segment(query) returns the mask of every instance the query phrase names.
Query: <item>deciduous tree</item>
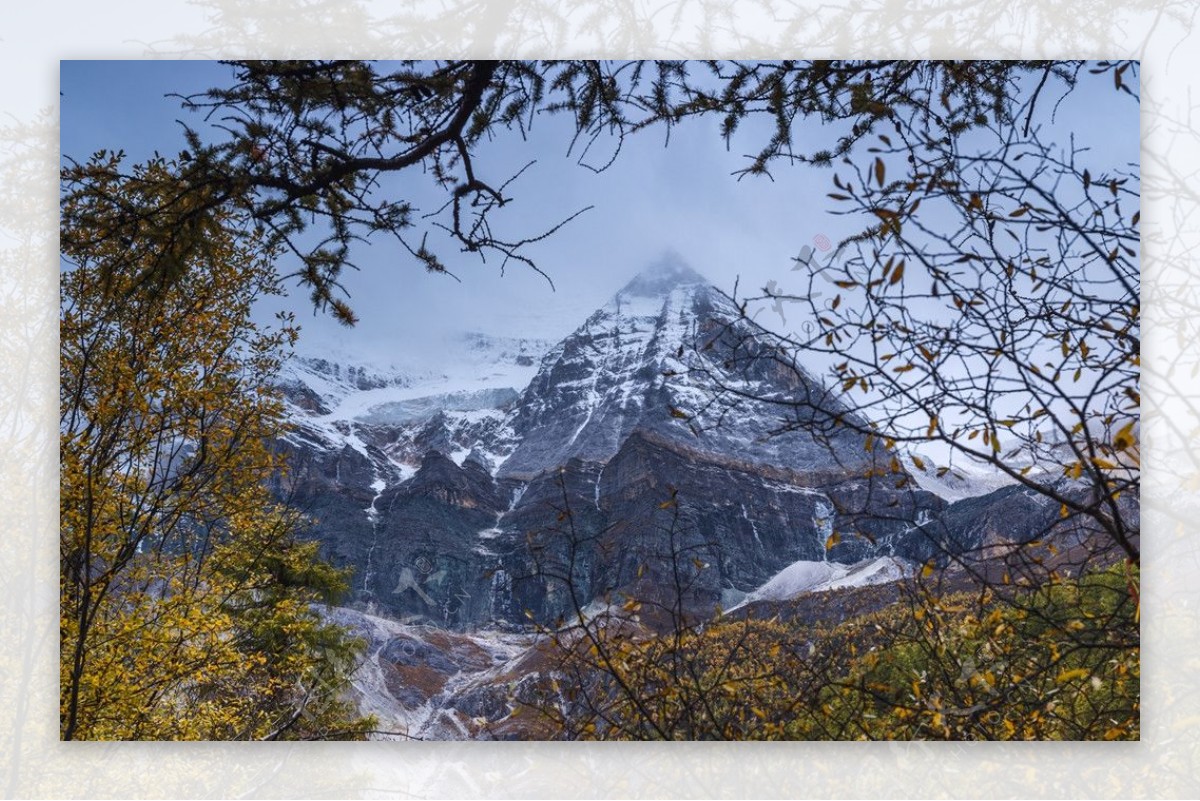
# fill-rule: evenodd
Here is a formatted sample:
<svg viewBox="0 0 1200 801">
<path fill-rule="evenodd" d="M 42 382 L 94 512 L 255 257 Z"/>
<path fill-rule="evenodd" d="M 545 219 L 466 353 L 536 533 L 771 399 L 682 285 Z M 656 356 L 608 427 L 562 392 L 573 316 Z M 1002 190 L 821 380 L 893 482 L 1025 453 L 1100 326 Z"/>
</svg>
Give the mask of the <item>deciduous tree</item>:
<svg viewBox="0 0 1200 801">
<path fill-rule="evenodd" d="M 176 165 L 161 161 L 133 168 L 126 179 L 116 179 L 120 158 L 102 155 L 64 186 L 63 215 L 68 222 L 84 216 L 96 226 L 64 230 L 61 283 L 60 488 L 60 710 L 62 739 L 240 739 L 353 736 L 370 723 L 356 717 L 342 695 L 357 646 L 319 616 L 316 606 L 344 589 L 344 577 L 316 558 L 316 544 L 301 540 L 302 518 L 274 500 L 264 483 L 284 467 L 267 442 L 281 430 L 281 403 L 270 388 L 271 378 L 296 333 L 287 318 L 274 330 L 260 330 L 248 316 L 255 298 L 277 290 L 271 253 L 232 208 L 219 210 L 199 229 L 167 231 L 147 224 L 129 231 L 141 243 L 194 236 L 180 252 L 180 275 L 155 293 L 139 291 L 141 247 L 108 235 L 124 218 L 169 201 L 161 195 Z"/>
</svg>

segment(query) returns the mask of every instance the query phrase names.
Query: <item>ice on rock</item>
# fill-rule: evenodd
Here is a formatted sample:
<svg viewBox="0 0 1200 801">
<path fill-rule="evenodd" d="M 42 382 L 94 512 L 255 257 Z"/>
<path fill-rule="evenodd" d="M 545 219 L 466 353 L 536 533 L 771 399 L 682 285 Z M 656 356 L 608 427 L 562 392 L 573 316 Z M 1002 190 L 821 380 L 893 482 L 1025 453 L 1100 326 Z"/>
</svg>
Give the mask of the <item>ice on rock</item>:
<svg viewBox="0 0 1200 801">
<path fill-rule="evenodd" d="M 757 601 L 786 601 L 807 593 L 819 592 L 850 587 L 860 587 L 891 582 L 912 574 L 912 566 L 903 560 L 887 555 L 847 565 L 825 561 L 797 561 L 782 570 L 761 586 L 749 593 L 729 611 Z"/>
</svg>

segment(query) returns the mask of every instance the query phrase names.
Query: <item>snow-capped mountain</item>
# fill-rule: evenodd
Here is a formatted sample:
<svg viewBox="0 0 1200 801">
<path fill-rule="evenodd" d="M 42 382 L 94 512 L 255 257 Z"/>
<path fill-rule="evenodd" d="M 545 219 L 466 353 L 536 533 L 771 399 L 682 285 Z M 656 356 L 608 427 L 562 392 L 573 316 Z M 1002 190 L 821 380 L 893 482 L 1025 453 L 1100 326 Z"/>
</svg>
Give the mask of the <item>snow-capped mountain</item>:
<svg viewBox="0 0 1200 801">
<path fill-rule="evenodd" d="M 923 559 L 929 550 L 920 525 L 943 506 L 934 495 L 886 481 L 871 469 L 879 455 L 861 437 L 830 424 L 840 406 L 818 380 L 757 340 L 739 310 L 698 273 L 671 259 L 647 268 L 559 343 L 471 336 L 446 342 L 440 359 L 365 365 L 339 354 L 309 355 L 293 362 L 281 382 L 296 424 L 281 445 L 291 452 L 291 469 L 279 482 L 279 491 L 318 520 L 315 531 L 331 561 L 354 568 L 354 600 L 365 608 L 454 628 L 550 621 L 613 594 L 662 594 L 685 564 L 687 606 L 702 612 L 741 598 L 799 559 L 844 564 L 883 555 Z"/>
<path fill-rule="evenodd" d="M 818 423 L 796 432 L 776 434 L 782 418 L 796 413 L 821 416 L 798 402 L 823 396 L 826 413 L 835 406 L 822 387 L 801 368 L 783 362 L 783 356 L 759 346 L 735 305 L 698 274 L 677 260 L 667 259 L 638 276 L 545 356 L 540 368 L 515 407 L 512 424 L 520 443 L 500 471 L 505 476 L 530 477 L 573 459 L 602 463 L 612 458 L 634 431 L 646 432 L 686 448 L 729 459 L 805 472 L 827 469 L 836 459 L 844 469 L 867 465 L 870 459 L 858 439 Z M 726 401 L 736 392 L 746 396 L 733 406 Z M 726 402 L 714 402 L 723 392 Z"/>
<path fill-rule="evenodd" d="M 374 483 L 387 484 L 412 477 L 429 450 L 439 450 L 461 464 L 479 442 L 498 449 L 496 453 L 477 452 L 478 459 L 499 461 L 506 457 L 513 447 L 511 432 L 506 424 L 509 409 L 537 370 L 538 360 L 553 344 L 548 341 L 495 337 L 473 332 L 444 340 L 432 348 L 438 360 L 410 358 L 384 362 L 362 362 L 343 352 L 310 353 L 288 361 L 280 381 L 296 429 L 286 439 L 294 446 L 334 453 L 349 447 L 373 463 Z M 390 432 L 380 440 L 384 428 Z"/>
<path fill-rule="evenodd" d="M 762 342 L 734 304 L 687 266 L 668 260 L 646 269 L 558 343 L 470 336 L 450 340 L 422 362 L 362 364 L 338 354 L 309 355 L 293 362 L 281 382 L 296 425 L 280 444 L 290 454 L 290 469 L 278 481 L 278 492 L 317 520 L 314 531 L 330 561 L 353 570 L 351 602 L 367 612 L 455 629 L 549 623 L 633 596 L 680 608 L 699 618 L 735 604 L 899 577 L 907 566 L 1058 524 L 1058 507 L 1011 486 L 974 498 L 989 489 L 986 475 L 946 481 L 896 470 L 879 444 L 836 424 L 845 411 L 834 394 L 785 354 Z"/>
<path fill-rule="evenodd" d="M 512 400 L 537 372 L 539 358 L 554 344 L 543 340 L 493 337 L 473 331 L 432 344 L 423 342 L 424 358 L 409 357 L 381 362 L 365 362 L 341 351 L 301 354 L 286 363 L 280 383 L 297 412 L 297 422 L 304 425 L 326 422 L 408 423 L 432 416 L 437 410 L 471 410 L 496 407 Z"/>
</svg>

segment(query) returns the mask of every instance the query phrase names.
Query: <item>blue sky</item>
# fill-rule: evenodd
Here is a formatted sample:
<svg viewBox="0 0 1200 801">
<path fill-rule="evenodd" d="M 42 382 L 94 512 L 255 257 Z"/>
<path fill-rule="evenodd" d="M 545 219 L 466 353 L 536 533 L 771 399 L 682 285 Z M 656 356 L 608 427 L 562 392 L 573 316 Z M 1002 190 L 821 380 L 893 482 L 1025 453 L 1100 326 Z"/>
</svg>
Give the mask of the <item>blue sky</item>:
<svg viewBox="0 0 1200 801">
<path fill-rule="evenodd" d="M 323 315 L 314 315 L 302 289 L 283 303 L 297 312 L 303 330 L 300 348 L 335 348 L 375 359 L 394 357 L 437 341 L 447 332 L 476 330 L 499 335 L 557 338 L 569 333 L 631 277 L 670 249 L 727 292 L 740 279 L 743 290 L 762 288 L 772 280 L 779 289 L 797 288 L 792 258 L 821 235 L 835 242 L 854 228 L 848 220 L 831 215 L 831 171 L 802 166 L 779 166 L 773 180 L 731 176 L 761 140 L 743 135 L 727 150 L 712 119 L 673 130 L 670 147 L 664 147 L 661 134 L 651 131 L 627 140 L 617 161 L 600 175 L 579 165 L 567 152 L 570 132 L 560 119 L 538 119 L 527 142 L 514 135 L 494 141 L 480 153 L 475 168 L 485 180 L 502 181 L 532 158 L 538 162 L 511 187 L 515 199 L 494 222 L 515 236 L 537 233 L 582 207 L 595 206 L 528 253 L 554 280 L 555 287 L 522 265 L 511 265 L 502 277 L 493 258 L 486 265 L 447 246 L 447 263 L 462 281 L 426 274 L 399 245 L 383 238 L 353 254 L 362 271 L 350 274 L 344 282 L 361 323 L 349 331 Z M 188 93 L 228 82 L 231 71 L 222 65 L 204 61 L 63 61 L 61 71 L 62 151 L 79 159 L 99 148 L 124 149 L 135 160 L 156 151 L 172 155 L 184 146 L 179 119 L 201 127 L 200 115 L 184 112 L 168 92 Z M 1043 124 L 1064 141 L 1069 131 L 1094 148 L 1098 163 L 1137 161 L 1138 129 L 1135 103 L 1114 114 L 1109 95 L 1093 95 L 1091 88 L 1069 96 Z M 419 185 L 410 192 L 418 206 L 431 211 L 442 201 Z M 406 174 L 396 180 L 409 188 L 413 179 Z M 768 311 L 762 321 L 781 322 Z"/>
</svg>

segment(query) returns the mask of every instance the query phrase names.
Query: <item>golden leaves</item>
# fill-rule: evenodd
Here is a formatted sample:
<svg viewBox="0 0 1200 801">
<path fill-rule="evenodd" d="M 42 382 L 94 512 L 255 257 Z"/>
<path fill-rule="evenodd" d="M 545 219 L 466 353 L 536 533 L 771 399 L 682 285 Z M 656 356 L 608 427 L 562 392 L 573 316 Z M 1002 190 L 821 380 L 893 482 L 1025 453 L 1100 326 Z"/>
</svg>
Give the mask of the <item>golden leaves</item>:
<svg viewBox="0 0 1200 801">
<path fill-rule="evenodd" d="M 1089 677 L 1089 670 L 1082 668 L 1061 671 L 1056 677 L 1054 681 L 1058 684 L 1063 684 L 1077 679 Z"/>
<path fill-rule="evenodd" d="M 1135 627 L 1128 605 L 1113 609 L 1129 576 L 1116 569 L 1046 588 L 1025 591 L 1015 606 L 1001 593 L 923 593 L 907 602 L 848 618 L 832 630 L 795 621 L 721 620 L 704 626 L 621 641 L 618 647 L 601 626 L 593 630 L 599 645 L 587 650 L 592 667 L 607 652 L 612 670 L 632 692 L 588 697 L 606 726 L 582 731 L 586 738 L 667 737 L 720 737 L 725 739 L 834 738 L 908 739 L 933 736 L 954 739 L 1135 739 L 1138 729 L 1137 649 L 1128 647 L 1092 649 L 1071 645 L 1107 636 L 1097 622 L 1120 620 Z M 1129 632 L 1112 634 L 1117 643 Z"/>
<path fill-rule="evenodd" d="M 210 211 L 201 222 L 205 242 L 175 253 L 188 267 L 151 292 L 136 283 L 152 267 L 139 252 L 102 237 L 64 237 L 64 253 L 77 264 L 60 279 L 63 309 L 60 409 L 61 733 L 67 739 L 246 739 L 266 736 L 311 691 L 301 728 L 354 719 L 337 697 L 339 661 L 350 658 L 356 647 L 320 619 L 312 605 L 345 584 L 342 574 L 317 561 L 316 545 L 295 540 L 299 515 L 275 503 L 265 484 L 280 463 L 267 443 L 280 431 L 282 404 L 268 384 L 295 332 L 286 321 L 276 330 L 262 330 L 249 318 L 253 299 L 276 288 L 271 257 L 228 216 Z M 66 220 L 85 218 L 102 227 L 113 210 L 98 206 L 84 210 L 85 197 L 76 196 Z M 148 181 L 143 192 L 167 185 Z"/>
<path fill-rule="evenodd" d="M 1113 440 L 1113 448 L 1119 451 L 1126 451 L 1135 448 L 1137 444 L 1137 438 L 1134 429 L 1137 421 L 1130 421 L 1118 431 Z"/>
</svg>

